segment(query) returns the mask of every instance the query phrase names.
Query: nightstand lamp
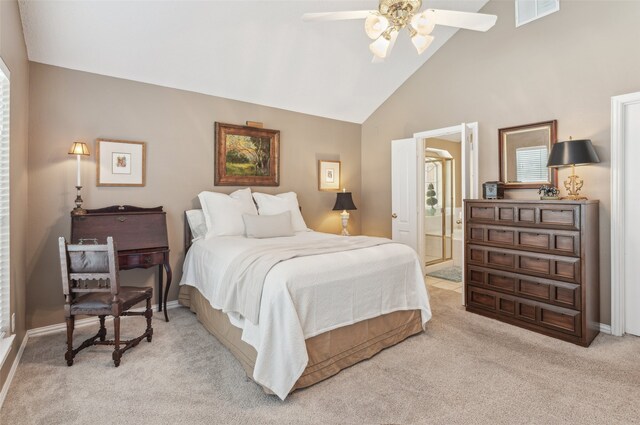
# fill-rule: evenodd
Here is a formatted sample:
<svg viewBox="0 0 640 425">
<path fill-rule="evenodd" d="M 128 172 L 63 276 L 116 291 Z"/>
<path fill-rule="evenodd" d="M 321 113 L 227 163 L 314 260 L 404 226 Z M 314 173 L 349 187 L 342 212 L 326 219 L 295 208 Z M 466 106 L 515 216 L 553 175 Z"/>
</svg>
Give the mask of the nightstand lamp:
<svg viewBox="0 0 640 425">
<path fill-rule="evenodd" d="M 568 195 L 562 199 L 580 200 L 588 198 L 578 195 L 584 184 L 582 179 L 575 174 L 575 166 L 599 163 L 600 161 L 592 145 L 591 140 L 586 139 L 580 140 L 571 140 L 560 142 L 554 144 L 549 157 L 547 167 L 557 167 L 572 166 L 572 173 L 564 183 L 564 187 L 568 190 Z"/>
<path fill-rule="evenodd" d="M 349 217 L 349 210 L 355 210 L 357 209 L 353 201 L 351 192 L 346 192 L 345 188 L 342 192 L 337 193 L 336 203 L 333 208 L 334 211 L 342 210 L 342 213 L 340 214 L 342 222 L 342 236 L 350 236 L 347 228 Z"/>
<path fill-rule="evenodd" d="M 75 201 L 76 207 L 72 210 L 72 214 L 79 215 L 86 214 L 86 210 L 81 207 L 83 201 L 81 197 L 80 191 L 82 187 L 81 182 L 81 173 L 80 162 L 81 156 L 89 156 L 89 151 L 86 143 L 82 142 L 74 142 L 71 147 L 68 153 L 70 155 L 77 155 L 77 179 L 76 183 L 77 195 Z"/>
</svg>

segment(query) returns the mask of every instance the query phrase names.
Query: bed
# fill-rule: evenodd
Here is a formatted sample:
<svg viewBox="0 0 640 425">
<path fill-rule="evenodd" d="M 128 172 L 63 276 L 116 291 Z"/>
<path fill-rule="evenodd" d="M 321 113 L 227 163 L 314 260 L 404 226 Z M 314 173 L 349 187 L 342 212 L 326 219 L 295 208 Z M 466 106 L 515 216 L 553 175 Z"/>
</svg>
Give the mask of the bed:
<svg viewBox="0 0 640 425">
<path fill-rule="evenodd" d="M 377 243 L 368 242 L 371 246 L 290 258 L 275 263 L 266 273 L 259 300 L 259 317 L 243 310 L 244 315 L 225 304 L 232 285 L 229 273 L 240 258 L 248 253 L 294 246 L 334 245 L 343 243 L 345 237 L 306 230 L 294 232 L 291 236 L 263 239 L 246 237 L 241 235 L 192 238 L 192 228 L 185 222 L 185 259 L 179 301 L 196 313 L 199 321 L 238 359 L 249 377 L 262 386 L 265 392 L 274 394 L 283 400 L 294 390 L 310 386 L 411 336 L 421 332 L 432 315 L 419 261 L 414 251 L 405 245 L 381 241 Z"/>
</svg>

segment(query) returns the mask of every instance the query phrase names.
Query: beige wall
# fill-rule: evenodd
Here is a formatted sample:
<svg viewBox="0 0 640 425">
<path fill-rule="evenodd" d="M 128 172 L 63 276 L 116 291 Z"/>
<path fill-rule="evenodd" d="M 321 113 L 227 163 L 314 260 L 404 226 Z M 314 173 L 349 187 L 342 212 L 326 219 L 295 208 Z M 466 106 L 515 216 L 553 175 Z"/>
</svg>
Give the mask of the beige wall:
<svg viewBox="0 0 640 425">
<path fill-rule="evenodd" d="M 455 189 L 455 194 L 454 207 L 462 207 L 462 196 L 461 159 L 461 143 L 443 139 L 435 138 L 425 139 L 425 147 L 447 150 L 451 155 L 454 161 Z"/>
<path fill-rule="evenodd" d="M 28 181 L 27 171 L 29 92 L 29 67 L 17 1 L 2 0 L 0 4 L 0 55 L 10 71 L 11 108 L 10 131 L 10 182 L 11 200 L 10 215 L 11 297 L 11 312 L 16 314 L 16 336 L 12 351 L 0 370 L 0 388 L 3 386 L 26 331 L 25 322 L 26 300 L 26 280 L 27 222 L 26 218 Z"/>
<path fill-rule="evenodd" d="M 479 181 L 498 180 L 498 128 L 557 119 L 559 140 L 591 138 L 602 162 L 597 165 L 582 167 L 578 171 L 585 181 L 584 194 L 600 201 L 601 310 L 603 323 L 610 322 L 610 96 L 640 91 L 640 57 L 638 53 L 640 1 L 579 2 L 563 1 L 559 12 L 519 28 L 514 27 L 514 1 L 491 1 L 481 11 L 498 15 L 497 25 L 486 33 L 460 31 L 400 88 L 362 125 L 362 227 L 363 233 L 389 236 L 391 228 L 390 155 L 390 140 L 408 137 L 417 132 L 475 121 L 479 122 Z M 535 198 L 535 191 L 510 191 L 507 196 Z M 559 177 L 562 181 L 568 174 L 568 170 L 562 170 Z"/>
<path fill-rule="evenodd" d="M 73 140 L 88 141 L 92 155 L 82 163 L 83 193 L 86 208 L 95 208 L 118 204 L 129 204 L 148 207 L 163 205 L 167 214 L 174 281 L 169 296 L 170 300 L 177 298 L 183 255 L 183 211 L 197 205 L 197 194 L 203 190 L 234 191 L 232 187 L 214 187 L 214 121 L 242 124 L 247 120 L 264 122 L 265 127 L 281 130 L 281 187 L 253 188 L 270 193 L 297 191 L 307 225 L 316 230 L 337 233 L 341 230 L 339 214 L 332 211 L 336 194 L 317 191 L 317 159 L 341 160 L 343 185 L 353 192 L 356 205 L 360 207 L 360 125 L 342 122 L 235 101 L 39 64 L 32 63 L 30 77 L 31 92 L 29 158 L 29 276 L 27 322 L 29 328 L 63 322 L 61 287 L 56 240 L 60 235 L 69 237 L 69 212 L 73 206 L 76 165 L 74 157 L 66 154 Z M 147 186 L 142 188 L 96 187 L 95 166 L 95 140 L 100 137 L 147 142 Z M 125 284 L 140 281 L 151 285 L 156 274 L 150 270 L 137 270 L 122 273 Z M 352 213 L 349 230 L 360 233 L 359 210 Z"/>
</svg>

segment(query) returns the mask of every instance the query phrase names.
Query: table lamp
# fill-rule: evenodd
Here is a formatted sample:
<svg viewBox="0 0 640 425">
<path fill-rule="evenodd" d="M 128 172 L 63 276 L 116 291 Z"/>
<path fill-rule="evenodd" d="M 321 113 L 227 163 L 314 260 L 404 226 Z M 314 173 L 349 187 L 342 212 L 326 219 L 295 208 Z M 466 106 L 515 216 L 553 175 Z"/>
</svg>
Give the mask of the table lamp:
<svg viewBox="0 0 640 425">
<path fill-rule="evenodd" d="M 599 158 L 592 145 L 591 140 L 586 139 L 580 140 L 571 140 L 560 142 L 554 144 L 550 153 L 547 165 L 549 167 L 555 167 L 572 166 L 572 173 L 564 183 L 564 187 L 568 190 L 568 195 L 562 199 L 580 200 L 588 198 L 578 195 L 584 184 L 582 179 L 575 174 L 575 166 L 590 164 L 600 162 Z"/>
<path fill-rule="evenodd" d="M 68 154 L 77 156 L 77 179 L 76 183 L 77 195 L 75 201 L 76 207 L 72 210 L 72 214 L 79 215 L 86 214 L 86 210 L 81 207 L 83 200 L 80 193 L 82 187 L 81 182 L 81 173 L 80 164 L 81 156 L 89 156 L 89 151 L 86 143 L 82 142 L 74 142 L 69 150 Z"/>
<path fill-rule="evenodd" d="M 342 210 L 342 213 L 340 214 L 342 222 L 342 236 L 349 236 L 349 233 L 347 229 L 348 222 L 350 214 L 349 214 L 348 210 L 355 210 L 357 209 L 353 201 L 351 192 L 346 192 L 346 188 L 341 192 L 337 193 L 336 203 L 333 208 L 334 211 Z"/>
</svg>

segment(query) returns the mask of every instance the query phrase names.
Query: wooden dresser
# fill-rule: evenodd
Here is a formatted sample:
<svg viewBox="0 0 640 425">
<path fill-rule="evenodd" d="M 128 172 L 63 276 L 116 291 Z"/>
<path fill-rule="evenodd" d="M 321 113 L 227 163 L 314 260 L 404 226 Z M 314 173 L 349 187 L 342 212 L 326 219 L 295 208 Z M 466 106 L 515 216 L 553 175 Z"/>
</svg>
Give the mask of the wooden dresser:
<svg viewBox="0 0 640 425">
<path fill-rule="evenodd" d="M 599 202 L 594 200 L 568 201 L 465 200 L 465 255 L 464 276 L 467 311 L 473 312 L 587 347 L 599 332 Z"/>
<path fill-rule="evenodd" d="M 164 310 L 165 320 L 169 321 L 166 309 L 166 301 L 172 278 L 172 272 L 170 266 L 166 219 L 166 213 L 162 211 L 162 207 L 144 208 L 126 205 L 124 206 L 113 206 L 100 209 L 87 210 L 87 214 L 77 215 L 71 214 L 71 243 L 82 243 L 89 244 L 94 242 L 104 244 L 108 236 L 112 236 L 117 247 L 119 270 L 125 270 L 139 268 L 147 268 L 158 266 L 158 299 L 159 311 Z M 163 267 L 167 275 L 167 286 L 163 289 Z"/>
</svg>

